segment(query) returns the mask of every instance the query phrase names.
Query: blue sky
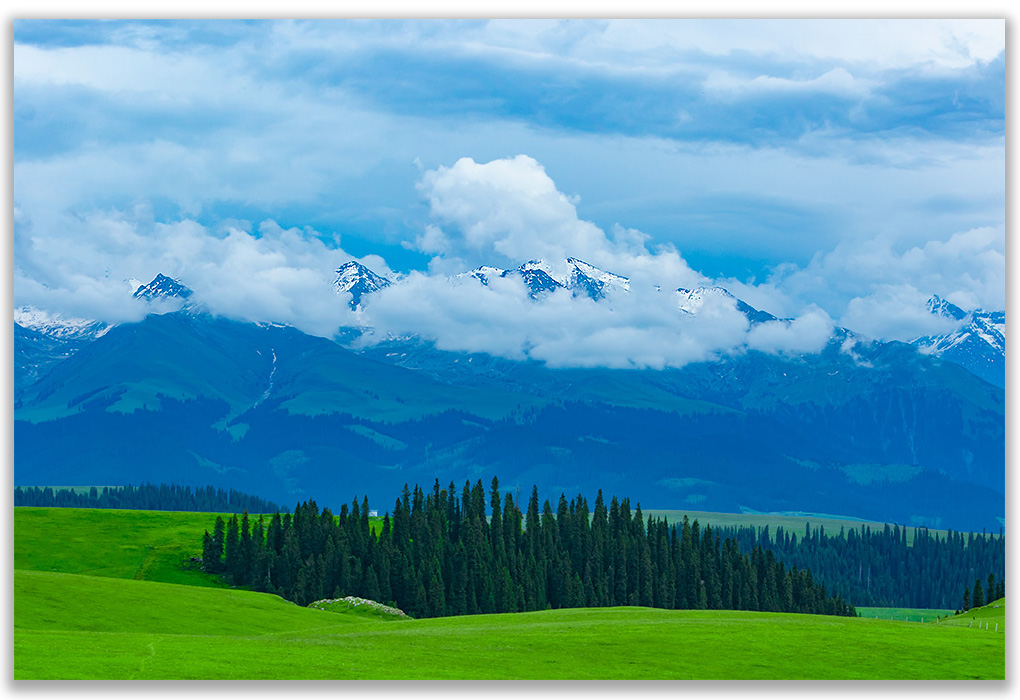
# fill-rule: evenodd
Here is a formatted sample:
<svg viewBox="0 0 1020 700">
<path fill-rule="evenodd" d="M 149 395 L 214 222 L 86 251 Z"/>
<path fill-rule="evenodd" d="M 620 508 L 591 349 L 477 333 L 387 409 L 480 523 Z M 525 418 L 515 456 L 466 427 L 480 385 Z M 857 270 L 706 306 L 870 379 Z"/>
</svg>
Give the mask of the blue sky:
<svg viewBox="0 0 1020 700">
<path fill-rule="evenodd" d="M 922 302 L 934 292 L 968 308 L 1005 306 L 1005 22 L 952 20 L 344 21 L 16 21 L 14 25 L 14 109 L 15 301 L 74 315 L 121 320 L 139 312 L 123 306 L 123 280 L 168 273 L 207 290 L 244 289 L 222 312 L 248 318 L 271 315 L 322 334 L 341 319 L 306 300 L 336 262 L 356 257 L 388 272 L 452 272 L 458 264 L 512 264 L 551 231 L 565 232 L 555 252 L 592 257 L 626 275 L 658 268 L 669 282 L 720 283 L 755 305 L 790 318 L 816 312 L 877 337 L 904 339 L 929 329 Z M 551 188 L 548 210 L 523 201 L 524 223 L 549 228 L 533 241 L 510 205 L 528 187 Z"/>
</svg>

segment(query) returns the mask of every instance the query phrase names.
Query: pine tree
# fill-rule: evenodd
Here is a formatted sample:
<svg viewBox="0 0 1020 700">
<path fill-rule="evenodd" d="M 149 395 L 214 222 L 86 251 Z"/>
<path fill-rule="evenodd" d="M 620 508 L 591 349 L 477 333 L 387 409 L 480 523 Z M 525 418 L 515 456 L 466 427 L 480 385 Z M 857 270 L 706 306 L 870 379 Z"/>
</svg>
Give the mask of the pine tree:
<svg viewBox="0 0 1020 700">
<path fill-rule="evenodd" d="M 985 604 L 985 599 L 983 590 L 980 579 L 976 579 L 972 597 L 973 608 L 983 607 Z"/>
<path fill-rule="evenodd" d="M 236 576 L 240 569 L 241 559 L 239 523 L 236 514 L 228 521 L 225 542 L 225 552 L 224 565 L 226 573 L 233 578 Z M 235 584 L 240 582 L 235 580 Z"/>
<path fill-rule="evenodd" d="M 209 573 L 217 573 L 220 562 L 216 555 L 213 545 L 213 539 L 208 530 L 205 530 L 203 537 L 203 554 L 202 558 L 203 564 L 203 570 Z"/>
<path fill-rule="evenodd" d="M 214 569 L 205 569 L 211 573 L 221 573 L 223 570 L 223 555 L 225 536 L 225 523 L 222 517 L 217 515 L 212 536 L 211 549 L 211 560 L 214 564 Z"/>
</svg>

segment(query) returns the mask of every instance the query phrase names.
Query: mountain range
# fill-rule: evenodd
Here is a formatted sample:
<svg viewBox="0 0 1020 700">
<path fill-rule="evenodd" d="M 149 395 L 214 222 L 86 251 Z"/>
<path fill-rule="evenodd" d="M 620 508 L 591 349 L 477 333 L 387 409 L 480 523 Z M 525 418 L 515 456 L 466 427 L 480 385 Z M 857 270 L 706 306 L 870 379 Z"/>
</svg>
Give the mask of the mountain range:
<svg viewBox="0 0 1020 700">
<path fill-rule="evenodd" d="M 596 488 L 629 495 L 647 508 L 822 513 L 959 529 L 998 528 L 1005 519 L 1004 385 L 1004 312 L 965 311 L 934 296 L 928 310 L 959 322 L 953 333 L 907 343 L 874 341 L 838 327 L 821 352 L 794 356 L 750 351 L 715 361 L 658 370 L 552 369 L 539 362 L 441 350 L 425 337 L 392 338 L 357 349 L 347 343 L 357 328 L 328 340 L 274 323 L 250 323 L 212 317 L 193 304 L 114 327 L 22 309 L 15 313 L 15 484 L 23 485 L 138 483 L 147 480 L 241 488 L 283 502 L 311 497 L 332 505 L 366 493 L 382 511 L 399 485 L 440 479 L 442 484 L 498 475 L 504 484 L 590 496 Z M 513 270 L 485 267 L 462 273 L 485 285 L 496 277 L 518 276 L 534 298 L 561 288 L 597 301 L 630 288 L 627 279 L 571 258 L 557 262 L 530 261 Z M 339 302 L 361 309 L 372 294 L 394 282 L 353 261 L 338 269 L 334 290 Z M 678 313 L 697 314 L 708 295 L 728 296 L 753 325 L 777 319 L 714 287 L 675 290 Z M 184 283 L 161 275 L 133 293 L 142 303 L 194 298 Z"/>
</svg>

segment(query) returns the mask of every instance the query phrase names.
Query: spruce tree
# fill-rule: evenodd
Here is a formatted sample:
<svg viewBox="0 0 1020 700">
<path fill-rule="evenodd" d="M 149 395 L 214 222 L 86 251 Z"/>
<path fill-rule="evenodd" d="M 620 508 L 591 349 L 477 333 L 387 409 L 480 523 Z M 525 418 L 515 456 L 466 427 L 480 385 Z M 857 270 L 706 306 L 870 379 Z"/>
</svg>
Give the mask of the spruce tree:
<svg viewBox="0 0 1020 700">
<path fill-rule="evenodd" d="M 241 559 L 240 536 L 238 519 L 235 513 L 228 522 L 227 527 L 224 551 L 225 549 L 224 565 L 226 573 L 231 577 L 235 577 L 240 569 Z"/>
<path fill-rule="evenodd" d="M 222 516 L 217 516 L 214 526 L 211 545 L 211 558 L 215 563 L 215 569 L 206 569 L 213 573 L 219 573 L 223 571 L 223 554 L 225 538 L 225 523 Z"/>
<path fill-rule="evenodd" d="M 983 590 L 980 579 L 976 579 L 972 597 L 972 605 L 974 608 L 983 607 L 985 603 L 984 591 Z"/>
</svg>

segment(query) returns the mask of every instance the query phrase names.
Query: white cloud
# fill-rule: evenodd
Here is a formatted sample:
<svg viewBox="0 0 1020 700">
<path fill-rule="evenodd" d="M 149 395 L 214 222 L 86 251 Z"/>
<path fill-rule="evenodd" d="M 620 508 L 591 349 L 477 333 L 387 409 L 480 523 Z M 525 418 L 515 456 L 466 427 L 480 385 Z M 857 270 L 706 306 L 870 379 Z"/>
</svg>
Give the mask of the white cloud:
<svg viewBox="0 0 1020 700">
<path fill-rule="evenodd" d="M 449 168 L 441 166 L 424 174 L 419 189 L 428 202 L 431 214 L 441 225 L 430 225 L 416 240 L 417 247 L 424 252 L 438 254 L 431 265 L 434 271 L 454 273 L 481 265 L 515 267 L 530 259 L 544 259 L 554 267 L 562 265 L 567 257 L 576 257 L 619 274 L 667 287 L 695 286 L 706 281 L 704 277 L 691 269 L 671 244 L 663 245 L 651 253 L 646 246 L 649 236 L 639 231 L 616 226 L 611 237 L 594 223 L 578 218 L 576 207 L 579 200 L 560 192 L 541 164 L 529 156 L 520 155 L 479 164 L 471 158 L 462 158 Z"/>
<path fill-rule="evenodd" d="M 844 68 L 839 67 L 830 70 L 814 78 L 801 80 L 765 75 L 760 75 L 751 79 L 742 79 L 727 73 L 717 73 L 708 77 L 704 84 L 705 88 L 714 92 L 735 96 L 781 94 L 825 94 L 851 98 L 860 98 L 866 96 L 874 85 L 873 81 L 857 78 Z"/>
<path fill-rule="evenodd" d="M 789 265 L 778 269 L 763 290 L 775 290 L 774 299 L 813 300 L 830 310 L 837 309 L 841 325 L 879 338 L 907 340 L 927 332 L 938 332 L 938 326 L 925 309 L 925 302 L 934 293 L 964 308 L 1005 309 L 1005 234 L 1002 228 L 981 227 L 955 233 L 944 240 L 933 240 L 898 251 L 890 237 L 881 236 L 862 241 L 845 241 L 827 253 L 818 255 L 804 268 Z"/>
<path fill-rule="evenodd" d="M 471 158 L 462 158 L 449 168 L 443 166 L 425 173 L 419 188 L 429 202 L 431 215 L 451 231 L 431 226 L 417 242 L 423 252 L 440 253 L 445 257 L 454 257 L 472 266 L 485 263 L 511 266 L 532 258 L 543 258 L 554 261 L 573 255 L 595 259 L 610 247 L 603 231 L 590 222 L 578 219 L 574 203 L 558 190 L 541 165 L 528 155 L 477 163 Z"/>
<path fill-rule="evenodd" d="M 910 341 L 926 335 L 947 333 L 959 326 L 958 322 L 931 314 L 924 305 L 930 296 L 909 285 L 883 285 L 867 296 L 854 298 L 849 302 L 846 312 L 841 319 L 842 325 L 872 337 L 890 340 Z"/>
<path fill-rule="evenodd" d="M 532 301 L 524 284 L 513 278 L 495 278 L 485 287 L 472 278 L 447 279 L 441 276 L 413 273 L 398 283 L 379 292 L 366 302 L 366 313 L 376 333 L 365 342 L 410 332 L 434 339 L 441 350 L 484 352 L 513 359 L 536 359 L 554 367 L 662 368 L 668 366 L 677 367 L 742 350 L 748 327 L 747 319 L 728 301 L 713 298 L 695 317 L 678 311 L 673 294 L 639 286 L 600 303 L 562 289 Z"/>
<path fill-rule="evenodd" d="M 696 315 L 679 312 L 674 288 L 709 283 L 705 277 L 693 271 L 675 248 L 646 249 L 647 237 L 637 230 L 615 227 L 612 238 L 592 223 L 578 219 L 574 202 L 558 190 L 541 165 L 525 155 L 480 164 L 465 157 L 451 167 L 425 172 L 420 189 L 445 230 L 431 225 L 416 242 L 424 250 L 437 254 L 430 267 L 433 274 L 414 273 L 366 300 L 366 317 L 376 332 L 364 340 L 369 343 L 391 335 L 414 333 L 434 339 L 440 349 L 489 353 L 516 359 L 533 358 L 555 367 L 600 366 L 622 368 L 673 368 L 755 348 L 768 352 L 815 352 L 825 344 L 833 325 L 829 316 L 815 307 L 793 321 L 779 321 L 752 329 L 732 297 L 707 294 Z M 630 277 L 629 292 L 617 291 L 600 303 L 561 289 L 533 300 L 518 277 L 492 278 L 485 287 L 471 277 L 447 278 L 445 272 L 460 272 L 471 266 L 488 263 L 511 267 L 526 259 L 544 257 L 552 264 L 572 255 Z"/>
<path fill-rule="evenodd" d="M 761 323 L 750 329 L 747 338 L 748 348 L 770 353 L 783 353 L 802 354 L 821 352 L 831 336 L 834 324 L 829 315 L 815 306 L 793 320 L 780 320 Z"/>
<path fill-rule="evenodd" d="M 150 309 L 142 302 L 131 297 L 130 279 L 149 281 L 159 272 L 179 279 L 194 290 L 193 300 L 205 306 L 211 313 L 237 319 L 284 322 L 316 335 L 331 336 L 340 325 L 355 322 L 344 298 L 336 296 L 331 288 L 335 268 L 353 257 L 337 246 L 329 247 L 314 230 L 283 229 L 272 221 L 264 221 L 255 233 L 235 228 L 216 233 L 191 220 L 161 223 L 118 212 L 97 213 L 78 219 L 64 218 L 64 229 L 37 236 L 25 221 L 16 235 L 19 252 L 15 277 L 15 306 L 30 305 L 71 315 L 116 322 L 139 320 Z M 382 274 L 394 275 L 376 255 L 362 260 Z"/>
</svg>

